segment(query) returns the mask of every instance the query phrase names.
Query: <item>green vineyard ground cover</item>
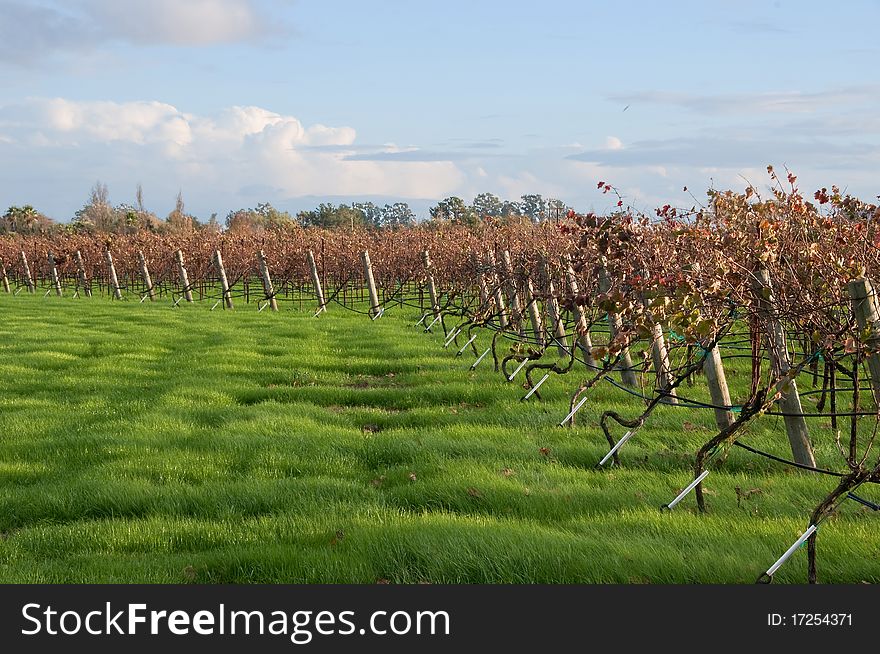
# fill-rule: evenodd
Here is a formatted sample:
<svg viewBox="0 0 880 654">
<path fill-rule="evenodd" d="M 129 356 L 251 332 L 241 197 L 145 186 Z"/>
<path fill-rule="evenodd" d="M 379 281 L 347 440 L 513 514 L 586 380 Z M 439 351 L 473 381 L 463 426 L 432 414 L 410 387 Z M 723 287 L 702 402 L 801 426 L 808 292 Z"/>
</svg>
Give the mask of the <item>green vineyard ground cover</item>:
<svg viewBox="0 0 880 654">
<path fill-rule="evenodd" d="M 573 429 L 558 428 L 576 383 L 586 377 L 582 367 L 541 386 L 543 398 L 521 403 L 523 375 L 510 384 L 492 370 L 490 357 L 474 372 L 466 370 L 473 358 L 442 349 L 443 337 L 413 328 L 418 312 L 396 307 L 376 322 L 336 306 L 314 319 L 312 304 L 275 314 L 244 304 L 232 312 L 189 306 L 18 295 L 0 298 L 0 582 L 292 583 L 331 582 L 454 583 L 751 583 L 804 531 L 813 508 L 837 482 L 834 478 L 799 472 L 735 448 L 705 481 L 709 513 L 698 515 L 691 495 L 671 513 L 658 510 L 692 479 L 693 452 L 715 432 L 712 410 L 662 406 L 621 451 L 621 468 L 594 469 L 608 448 L 597 422 L 608 408 L 633 418 L 643 410 L 640 400 L 605 383 L 593 390 Z M 819 531 L 819 580 L 846 583 L 880 582 L 879 514 L 848 501 Z M 767 416 L 750 428 L 743 442 L 788 457 L 782 418 Z M 841 469 L 825 418 L 811 420 L 819 464 Z M 750 374 L 748 359 L 734 359 L 726 366 L 734 403 L 744 399 Z M 801 551 L 778 571 L 778 582 L 806 582 L 806 552 Z M 700 375 L 693 386 L 680 388 L 686 396 L 709 399 Z M 880 488 L 870 485 L 860 493 L 880 502 Z M 480 352 L 489 345 L 488 333 L 475 341 Z M 804 410 L 813 409 L 816 396 L 807 396 Z"/>
</svg>

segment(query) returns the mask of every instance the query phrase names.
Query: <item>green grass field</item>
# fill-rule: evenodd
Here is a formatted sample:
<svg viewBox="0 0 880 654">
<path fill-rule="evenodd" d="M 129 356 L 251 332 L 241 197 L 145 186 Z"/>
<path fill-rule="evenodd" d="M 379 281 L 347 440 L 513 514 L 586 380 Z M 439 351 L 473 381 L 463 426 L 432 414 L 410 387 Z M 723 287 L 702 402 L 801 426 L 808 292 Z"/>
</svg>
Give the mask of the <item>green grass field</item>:
<svg viewBox="0 0 880 654">
<path fill-rule="evenodd" d="M 593 469 L 608 447 L 597 425 L 602 410 L 613 408 L 632 418 L 641 412 L 641 401 L 605 383 L 592 394 L 575 429 L 558 428 L 579 373 L 551 379 L 541 388 L 545 399 L 519 403 L 523 389 L 492 372 L 489 358 L 473 373 L 466 370 L 473 356 L 455 358 L 440 336 L 412 327 L 419 314 L 396 308 L 375 322 L 335 306 L 316 320 L 309 311 L 257 312 L 253 306 L 225 312 L 199 305 L 170 310 L 170 302 L 150 304 L 1 295 L 0 306 L 0 572 L 1 582 L 296 583 L 308 582 L 409 583 L 751 583 L 799 536 L 814 506 L 836 483 L 832 478 L 797 472 L 737 449 L 706 480 L 709 514 L 698 515 L 692 495 L 670 514 L 658 511 L 692 478 L 692 452 L 713 434 L 712 411 L 662 407 L 621 452 L 621 468 Z M 823 582 L 880 582 L 879 515 L 849 500 L 819 531 L 819 577 Z M 785 456 L 787 447 L 781 418 L 765 417 L 743 440 Z M 778 582 L 806 582 L 806 550 L 798 552 L 777 574 Z M 840 467 L 826 428 L 821 430 L 813 420 L 820 463 Z M 747 370 L 728 369 L 735 401 L 742 398 Z M 706 398 L 702 377 L 687 395 Z M 880 502 L 880 488 L 868 487 L 860 494 Z M 738 502 L 736 487 L 753 493 Z"/>
</svg>

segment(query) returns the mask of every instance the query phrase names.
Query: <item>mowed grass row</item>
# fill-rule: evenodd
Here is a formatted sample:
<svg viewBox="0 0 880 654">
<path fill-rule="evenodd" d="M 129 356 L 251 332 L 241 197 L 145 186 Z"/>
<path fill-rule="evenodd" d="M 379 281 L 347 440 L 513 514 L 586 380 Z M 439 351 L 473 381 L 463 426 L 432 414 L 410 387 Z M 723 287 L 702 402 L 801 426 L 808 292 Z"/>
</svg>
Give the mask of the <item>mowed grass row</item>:
<svg viewBox="0 0 880 654">
<path fill-rule="evenodd" d="M 252 307 L 210 312 L 203 304 L 170 310 L 169 305 L 0 295 L 0 582 L 298 583 L 302 582 L 499 583 L 750 583 L 802 533 L 814 505 L 834 486 L 834 478 L 796 472 L 737 449 L 706 480 L 709 514 L 697 515 L 692 496 L 670 514 L 658 510 L 691 480 L 692 452 L 714 433 L 712 411 L 662 407 L 622 451 L 622 468 L 593 469 L 608 448 L 597 422 L 606 408 L 634 417 L 641 411 L 641 401 L 605 383 L 594 390 L 574 429 L 558 428 L 579 373 L 551 379 L 542 388 L 543 399 L 519 403 L 523 390 L 492 371 L 488 358 L 475 373 L 466 369 L 472 359 L 442 348 L 442 336 L 412 328 L 418 314 L 394 308 L 377 322 L 335 306 L 317 319 L 310 310 L 257 313 Z M 850 501 L 819 530 L 819 579 L 837 583 L 880 580 L 877 515 Z M 785 456 L 786 442 L 781 419 L 767 417 L 748 433 L 747 442 Z M 805 582 L 805 552 L 798 552 L 776 577 L 781 582 Z M 815 420 L 818 458 L 826 465 L 839 465 L 827 432 Z M 734 395 L 741 399 L 749 372 L 745 366 L 728 368 Z M 701 377 L 687 395 L 706 398 Z M 872 486 L 862 493 L 877 502 L 880 493 Z"/>
</svg>

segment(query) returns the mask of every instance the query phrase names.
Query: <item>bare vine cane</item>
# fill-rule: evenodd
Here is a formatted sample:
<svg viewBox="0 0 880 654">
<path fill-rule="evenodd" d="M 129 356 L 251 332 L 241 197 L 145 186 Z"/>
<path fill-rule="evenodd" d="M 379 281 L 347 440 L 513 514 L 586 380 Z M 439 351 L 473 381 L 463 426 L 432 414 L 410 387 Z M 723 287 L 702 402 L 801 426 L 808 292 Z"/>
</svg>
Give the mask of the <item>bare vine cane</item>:
<svg viewBox="0 0 880 654">
<path fill-rule="evenodd" d="M 469 344 L 472 349 L 474 356 L 478 358 L 470 367 L 471 371 L 475 370 L 477 366 L 490 351 L 493 353 L 494 363 L 494 371 L 498 372 L 498 363 L 497 356 L 494 351 L 496 340 L 499 333 L 494 327 L 493 320 L 501 315 L 500 313 L 488 313 L 480 319 L 474 321 L 468 329 L 468 335 L 471 337 L 465 347 L 460 352 L 464 350 Z M 476 336 L 472 334 L 474 329 L 487 328 L 493 331 L 492 342 L 487 350 L 480 354 L 475 344 Z"/>
<path fill-rule="evenodd" d="M 544 348 L 538 349 L 525 346 L 525 352 L 519 351 L 523 345 L 518 343 L 514 346 L 515 351 L 503 358 L 501 365 L 501 370 L 507 381 L 512 381 L 519 370 L 528 361 L 538 360 L 544 355 Z M 511 361 L 515 361 L 522 364 L 511 373 L 508 373 L 507 364 Z"/>
<path fill-rule="evenodd" d="M 532 378 L 532 373 L 536 370 L 546 370 L 548 371 L 544 378 L 536 384 L 539 386 L 548 375 L 553 374 L 562 375 L 567 374 L 573 369 L 574 363 L 578 360 L 577 355 L 577 349 L 580 345 L 576 344 L 570 347 L 565 344 L 564 351 L 568 354 L 567 363 L 562 367 L 559 361 L 544 364 L 540 363 L 529 364 L 525 369 L 525 374 L 527 382 L 527 388 L 530 389 L 530 393 L 520 399 L 524 400 L 533 395 L 541 399 L 540 393 L 537 389 L 536 385 Z M 588 334 L 594 323 L 587 323 L 585 316 L 581 313 L 579 317 L 578 331 L 583 328 L 584 333 Z M 586 351 L 586 357 L 591 358 L 590 353 Z M 588 366 L 592 364 L 587 363 Z"/>
<path fill-rule="evenodd" d="M 564 426 L 567 422 L 569 427 L 573 427 L 575 423 L 575 414 L 580 407 L 582 402 L 587 398 L 584 397 L 581 401 L 581 397 L 614 370 L 621 358 L 620 353 L 614 357 L 605 357 L 602 361 L 602 365 L 594 376 L 582 382 L 573 394 L 570 401 L 570 412 L 559 425 Z"/>
<path fill-rule="evenodd" d="M 834 512 L 836 507 L 848 494 L 855 490 L 861 485 L 871 479 L 877 481 L 880 474 L 880 464 L 872 470 L 867 470 L 861 467 L 842 478 L 838 485 L 816 508 L 812 513 L 810 523 L 817 526 L 825 519 Z M 808 580 L 811 585 L 817 583 L 817 532 L 813 532 L 808 539 L 807 543 L 808 555 Z"/>
<path fill-rule="evenodd" d="M 491 328 L 493 319 L 500 315 L 497 313 L 492 314 L 490 308 L 486 307 L 482 316 L 476 316 L 471 322 L 467 329 L 469 338 L 465 346 L 458 352 L 459 356 L 468 347 L 470 347 L 475 357 L 479 357 L 480 353 L 475 343 L 476 337 L 474 331 L 480 329 Z"/>
<path fill-rule="evenodd" d="M 880 461 L 872 468 L 864 466 L 876 441 L 880 424 L 880 316 L 875 292 L 869 280 L 862 276 L 847 283 L 853 305 L 853 311 L 859 331 L 853 344 L 859 345 L 853 353 L 852 380 L 853 404 L 851 414 L 849 448 L 842 448 L 838 431 L 835 443 L 847 462 L 851 472 L 842 478 L 837 487 L 820 502 L 811 515 L 811 524 L 817 526 L 833 512 L 842 500 L 846 498 L 863 483 L 880 481 Z M 860 413 L 859 365 L 863 360 L 867 365 L 875 407 L 873 429 L 860 458 L 858 451 L 858 420 Z M 813 584 L 817 583 L 817 531 L 813 530 L 808 539 L 808 582 Z M 772 575 L 766 573 L 761 577 L 768 577 L 767 582 L 772 581 Z"/>
<path fill-rule="evenodd" d="M 701 346 L 701 355 L 695 360 L 689 361 L 682 371 L 678 372 L 675 377 L 662 387 L 649 401 L 644 411 L 634 419 L 624 419 L 618 412 L 610 410 L 603 412 L 600 421 L 600 425 L 611 449 L 610 454 L 616 467 L 619 463 L 619 447 L 623 443 L 614 440 L 608 428 L 607 421 L 611 419 L 630 430 L 626 438 L 631 437 L 635 430 L 641 429 L 649 417 L 657 407 L 673 394 L 676 388 L 693 374 L 698 369 L 702 368 L 704 362 L 712 350 L 729 331 L 731 324 L 719 331 L 706 347 Z M 603 464 L 604 460 L 599 462 L 597 468 Z"/>
<path fill-rule="evenodd" d="M 721 448 L 726 448 L 733 444 L 738 439 L 743 428 L 755 418 L 767 412 L 778 399 L 782 388 L 789 380 L 794 378 L 805 368 L 819 352 L 803 359 L 798 365 L 791 368 L 784 374 L 777 377 L 764 388 L 759 388 L 742 406 L 736 420 L 728 426 L 722 429 L 699 449 L 696 454 L 694 467 L 694 476 L 696 480 L 703 472 L 706 464 Z M 699 511 L 704 514 L 706 510 L 702 486 L 701 482 L 695 486 L 695 495 Z"/>
<path fill-rule="evenodd" d="M 538 387 L 552 374 L 564 375 L 571 371 L 577 358 L 575 348 L 565 348 L 568 355 L 565 366 L 560 366 L 560 360 L 547 364 L 537 363 L 527 365 L 525 369 L 526 387 L 530 392 L 521 399 L 522 401 L 533 395 L 542 400 Z M 532 378 L 532 371 L 537 370 L 547 370 L 545 376 L 536 384 Z"/>
</svg>

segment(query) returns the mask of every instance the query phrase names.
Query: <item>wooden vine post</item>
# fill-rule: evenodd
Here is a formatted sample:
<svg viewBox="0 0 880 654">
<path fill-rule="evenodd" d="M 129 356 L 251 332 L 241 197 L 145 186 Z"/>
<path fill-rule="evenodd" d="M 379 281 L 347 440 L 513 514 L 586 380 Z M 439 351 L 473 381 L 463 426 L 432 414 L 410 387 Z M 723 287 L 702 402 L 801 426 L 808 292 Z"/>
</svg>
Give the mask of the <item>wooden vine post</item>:
<svg viewBox="0 0 880 654">
<path fill-rule="evenodd" d="M 870 281 L 863 276 L 848 282 L 848 289 L 853 305 L 853 310 L 866 350 L 865 355 L 875 406 L 880 400 L 880 310 L 876 294 Z M 877 475 L 880 466 L 871 469 L 862 465 L 868 455 L 867 451 L 861 461 L 857 461 L 856 440 L 854 434 L 850 441 L 850 453 L 848 459 L 851 472 L 842 478 L 838 485 L 816 508 L 811 517 L 812 531 L 807 542 L 808 556 L 808 580 L 811 585 L 817 583 L 817 534 L 816 527 L 835 510 L 840 501 L 847 497 L 857 499 L 851 492 Z M 872 504 L 859 499 L 860 503 Z"/>
<path fill-rule="evenodd" d="M 731 407 L 731 400 L 718 344 L 716 343 L 705 355 L 702 368 L 709 388 L 711 401 L 715 405 L 714 412 L 716 423 L 719 430 L 723 430 L 731 426 L 737 420 L 732 411 L 718 407 Z M 693 275 L 699 275 L 701 271 L 699 262 L 694 262 L 690 267 Z"/>
<path fill-rule="evenodd" d="M 77 267 L 78 284 L 82 287 L 83 294 L 87 297 L 92 297 L 91 285 L 87 277 L 83 258 L 81 253 L 78 249 L 74 254 Z"/>
<path fill-rule="evenodd" d="M 269 271 L 266 256 L 262 249 L 258 251 L 257 256 L 264 293 L 272 311 L 277 312 L 278 308 L 274 288 Z"/>
<path fill-rule="evenodd" d="M 876 294 L 870 281 L 866 278 L 862 277 L 848 282 L 848 290 L 852 300 L 854 312 L 860 330 L 869 332 L 866 343 L 871 352 L 866 358 L 869 374 L 871 378 L 871 386 L 876 406 L 880 406 L 880 311 Z"/>
<path fill-rule="evenodd" d="M 182 286 L 184 298 L 187 302 L 192 303 L 193 301 L 193 296 L 183 258 L 182 252 L 179 248 L 175 253 L 175 260 L 177 267 L 181 286 Z"/>
<path fill-rule="evenodd" d="M 762 267 L 756 271 L 753 288 L 759 313 L 763 322 L 773 375 L 785 375 L 791 368 L 785 333 L 782 324 L 773 312 L 774 301 L 771 282 L 768 271 Z M 795 379 L 785 380 L 778 385 L 777 389 L 782 395 L 778 403 L 784 415 L 784 421 L 794 460 L 800 464 L 815 467 L 815 460 L 803 411 Z"/>
<path fill-rule="evenodd" d="M 110 284 L 113 292 L 113 297 L 118 300 L 122 300 L 122 294 L 111 252 L 109 250 L 105 250 L 105 260 L 107 264 Z"/>
<path fill-rule="evenodd" d="M 531 278 L 527 276 L 526 281 L 526 292 L 528 299 L 528 306 L 533 334 L 537 345 L 543 348 L 545 342 L 544 329 L 541 311 Z"/>
<path fill-rule="evenodd" d="M 709 389 L 712 403 L 717 406 L 732 406 L 719 348 L 716 344 L 706 355 L 703 364 L 703 370 Z M 732 425 L 736 419 L 733 413 L 727 409 L 715 408 L 714 411 L 716 423 L 719 429 L 722 430 Z"/>
<path fill-rule="evenodd" d="M 0 263 L 0 278 L 2 278 L 2 285 L 4 293 L 10 293 L 10 286 L 6 270 L 5 264 Z"/>
<path fill-rule="evenodd" d="M 47 259 L 54 290 L 57 296 L 60 297 L 63 295 L 60 279 L 58 273 L 55 259 L 53 254 L 50 250 L 47 255 Z"/>
<path fill-rule="evenodd" d="M 215 250 L 213 259 L 219 276 L 221 287 L 224 307 L 230 310 L 234 308 L 229 285 L 220 250 Z"/>
<path fill-rule="evenodd" d="M 658 389 L 667 388 L 673 383 L 673 376 L 671 372 L 667 348 L 664 336 L 662 325 L 655 322 L 652 326 L 652 340 L 651 351 L 652 361 L 656 377 L 656 381 Z M 678 404 L 678 400 L 676 396 L 676 390 L 673 388 L 668 391 L 668 396 L 661 401 L 670 404 Z"/>
<path fill-rule="evenodd" d="M 481 311 L 485 310 L 489 305 L 489 295 L 488 288 L 486 282 L 485 276 L 482 274 L 478 274 L 478 289 L 480 301 L 480 305 Z"/>
<path fill-rule="evenodd" d="M 568 343 L 557 297 L 555 286 L 549 272 L 549 268 L 545 257 L 541 256 L 538 263 L 539 269 L 539 273 L 546 289 L 548 298 L 546 303 L 549 315 L 552 325 L 553 333 L 558 345 L 560 357 L 568 354 Z"/>
<path fill-rule="evenodd" d="M 858 499 L 850 493 L 864 483 L 871 481 L 879 469 L 863 466 L 867 453 L 861 461 L 857 461 L 855 437 L 850 442 L 850 454 L 848 458 L 850 472 L 842 477 L 837 487 L 828 494 L 813 512 L 808 530 L 758 581 L 768 578 L 772 581 L 772 575 L 781 563 L 785 561 L 798 543 L 802 542 L 807 535 L 808 565 L 808 580 L 811 585 L 817 583 L 817 526 L 831 514 L 846 497 Z M 871 388 L 875 403 L 880 401 L 880 342 L 880 314 L 876 293 L 869 279 L 862 276 L 849 282 L 847 286 L 852 302 L 854 314 L 866 348 L 865 357 L 871 384 Z M 858 500 L 869 505 L 865 500 Z"/>
<path fill-rule="evenodd" d="M 643 293 L 639 293 L 640 299 L 651 325 L 651 342 L 650 353 L 655 376 L 655 388 L 660 389 L 669 389 L 666 396 L 662 398 L 662 402 L 668 404 L 678 404 L 675 388 L 670 388 L 674 382 L 670 366 L 669 357 L 662 324 L 654 320 L 647 296 Z M 645 278 L 649 277 L 648 271 L 643 269 L 642 274 Z"/>
<path fill-rule="evenodd" d="M 364 250 L 361 256 L 364 269 L 364 273 L 369 295 L 370 305 L 370 315 L 374 318 L 378 317 L 381 311 L 377 290 L 373 274 L 372 266 L 368 251 Z"/>
<path fill-rule="evenodd" d="M 480 302 L 479 309 L 476 314 L 485 314 L 490 308 L 490 296 L 485 274 L 481 267 L 478 257 L 472 251 L 470 254 L 470 261 L 476 274 L 478 294 Z"/>
<path fill-rule="evenodd" d="M 422 258 L 426 274 L 426 279 L 431 305 L 431 310 L 432 314 L 435 319 L 440 316 L 440 311 L 439 298 L 435 282 L 434 277 L 431 271 L 432 266 L 429 252 L 427 249 L 422 252 Z"/>
<path fill-rule="evenodd" d="M 489 276 L 490 284 L 493 289 L 493 294 L 500 325 L 502 329 L 506 328 L 509 323 L 507 312 L 499 276 L 497 272 L 497 265 L 494 253 L 491 249 L 487 249 L 486 254 L 486 264 L 489 270 Z"/>
<path fill-rule="evenodd" d="M 504 272 L 506 290 L 511 313 L 510 320 L 511 326 L 519 332 L 520 336 L 524 335 L 522 320 L 522 310 L 520 302 L 512 263 L 511 256 L 508 250 L 502 251 L 502 261 Z"/>
<path fill-rule="evenodd" d="M 625 346 L 620 353 L 620 361 L 621 375 L 623 383 L 634 388 L 638 386 L 638 381 L 633 366 L 629 348 Z M 608 316 L 609 330 L 610 338 L 613 340 L 622 327 L 622 322 L 620 317 L 617 313 L 609 312 Z M 610 291 L 611 283 L 604 260 L 599 272 L 599 289 L 601 293 L 606 293 Z"/>
<path fill-rule="evenodd" d="M 319 306 L 316 314 L 327 310 L 326 300 L 325 300 L 322 282 L 318 270 L 313 252 L 309 249 L 307 256 L 312 281 L 318 301 Z"/>
<path fill-rule="evenodd" d="M 566 255 L 561 258 L 561 264 L 564 271 L 569 292 L 573 299 L 573 309 L 575 316 L 575 326 L 577 343 L 584 353 L 591 357 L 593 345 L 589 331 L 589 326 L 582 305 L 577 303 L 577 298 L 579 294 L 579 287 L 575 273 L 570 260 Z"/>
<path fill-rule="evenodd" d="M 139 250 L 138 255 L 139 265 L 142 278 L 146 288 L 145 294 L 151 302 L 155 301 L 155 291 L 146 261 L 143 252 Z"/>
<path fill-rule="evenodd" d="M 35 293 L 35 285 L 28 263 L 26 254 L 24 250 L 21 250 L 20 254 L 20 258 L 22 266 L 25 282 L 29 293 Z"/>
</svg>

